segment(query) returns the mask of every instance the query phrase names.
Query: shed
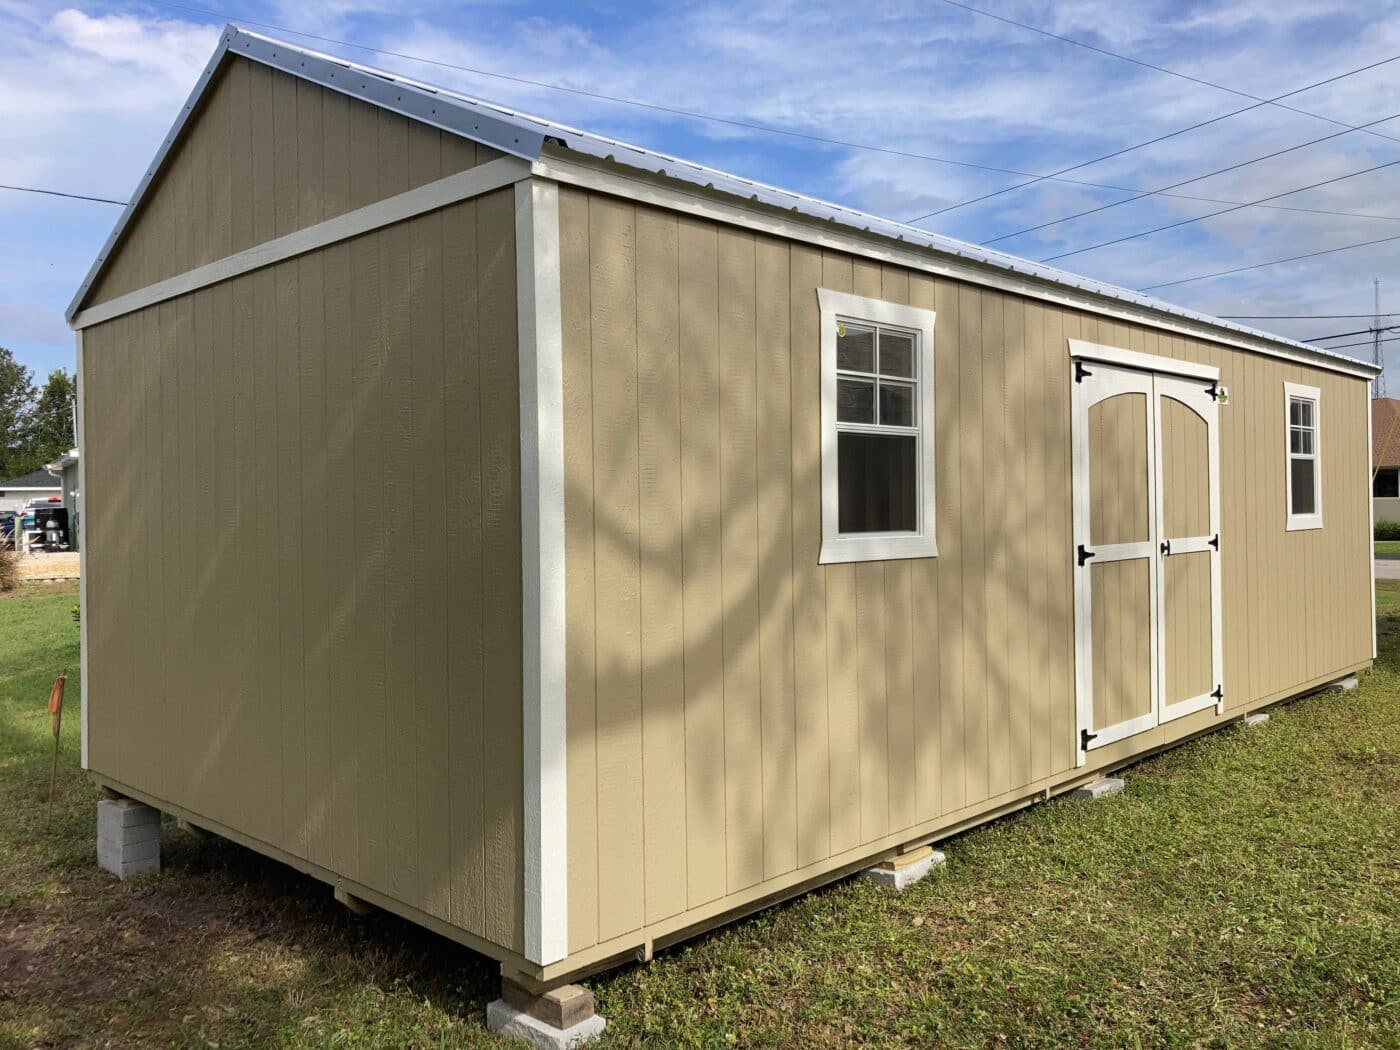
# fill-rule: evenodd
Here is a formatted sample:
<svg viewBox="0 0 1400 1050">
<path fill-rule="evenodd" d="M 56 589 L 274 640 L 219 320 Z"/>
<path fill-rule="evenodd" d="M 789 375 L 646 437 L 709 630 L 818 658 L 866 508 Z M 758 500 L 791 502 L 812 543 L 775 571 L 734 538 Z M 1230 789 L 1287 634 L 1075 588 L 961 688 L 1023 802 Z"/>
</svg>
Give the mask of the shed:
<svg viewBox="0 0 1400 1050">
<path fill-rule="evenodd" d="M 540 991 L 1073 788 L 1140 757 L 1367 668 L 1374 657 L 1367 364 L 1190 311 L 1157 299 L 754 182 L 231 27 L 70 308 L 79 348 L 85 513 L 83 762 L 102 787 L 235 840 L 496 958 L 516 986 Z"/>
</svg>

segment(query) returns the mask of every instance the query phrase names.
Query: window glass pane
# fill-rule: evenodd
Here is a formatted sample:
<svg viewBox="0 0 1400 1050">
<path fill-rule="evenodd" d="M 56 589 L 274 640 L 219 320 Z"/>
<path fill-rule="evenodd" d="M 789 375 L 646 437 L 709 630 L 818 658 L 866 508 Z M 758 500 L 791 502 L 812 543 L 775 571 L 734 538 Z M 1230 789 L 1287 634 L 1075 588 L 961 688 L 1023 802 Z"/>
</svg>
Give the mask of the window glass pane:
<svg viewBox="0 0 1400 1050">
<path fill-rule="evenodd" d="M 875 435 L 842 432 L 838 434 L 838 471 L 839 503 L 838 528 L 841 533 L 912 532 L 918 529 L 917 502 L 917 454 L 915 437 Z"/>
<path fill-rule="evenodd" d="M 1373 496 L 1380 498 L 1391 498 L 1400 497 L 1400 471 L 1395 468 L 1382 468 L 1376 473 L 1373 485 Z"/>
<path fill-rule="evenodd" d="M 905 334 L 887 331 L 881 331 L 879 335 L 879 370 L 882 375 L 886 375 L 913 378 L 914 374 L 913 369 L 914 356 L 913 349 L 913 337 Z"/>
<path fill-rule="evenodd" d="M 910 384 L 893 383 L 881 380 L 879 391 L 879 421 L 881 425 L 896 426 L 915 426 L 914 386 Z"/>
<path fill-rule="evenodd" d="M 1314 485 L 1316 461 L 1312 459 L 1295 458 L 1290 460 L 1291 484 L 1291 514 L 1317 514 Z"/>
<path fill-rule="evenodd" d="M 1314 432 L 1308 429 L 1298 428 L 1290 428 L 1290 452 L 1297 454 L 1313 454 L 1313 440 Z"/>
<path fill-rule="evenodd" d="M 1307 400 L 1300 400 L 1300 412 L 1302 425 L 1309 427 L 1314 426 L 1314 402 Z"/>
<path fill-rule="evenodd" d="M 868 372 L 875 372 L 875 330 L 844 322 L 839 322 L 837 332 L 837 367 L 841 370 Z"/>
<path fill-rule="evenodd" d="M 838 382 L 837 419 L 842 422 L 874 423 L 874 385 L 872 381 L 855 380 L 840 378 Z"/>
<path fill-rule="evenodd" d="M 1298 399 L 1294 398 L 1290 400 L 1290 424 L 1293 426 L 1299 426 L 1303 424 L 1302 413 L 1302 406 L 1303 402 Z"/>
</svg>

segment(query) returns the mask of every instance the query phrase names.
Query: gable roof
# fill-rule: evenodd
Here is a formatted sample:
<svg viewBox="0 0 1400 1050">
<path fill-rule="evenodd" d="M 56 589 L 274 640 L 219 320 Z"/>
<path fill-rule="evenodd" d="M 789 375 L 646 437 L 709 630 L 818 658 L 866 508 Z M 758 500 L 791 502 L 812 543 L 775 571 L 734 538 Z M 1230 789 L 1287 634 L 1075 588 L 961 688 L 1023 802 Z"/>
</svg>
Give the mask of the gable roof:
<svg viewBox="0 0 1400 1050">
<path fill-rule="evenodd" d="M 556 155 L 605 168 L 617 167 L 684 184 L 727 198 L 739 205 L 790 214 L 834 226 L 857 235 L 869 235 L 936 256 L 961 261 L 1035 283 L 1070 289 L 1090 299 L 1114 301 L 1209 329 L 1227 342 L 1368 378 L 1379 372 L 1371 363 L 1194 311 L 1151 296 L 850 208 L 772 186 L 382 70 L 229 25 L 184 106 L 67 310 L 67 320 L 73 320 L 218 69 L 232 53 L 487 145 L 535 164 Z"/>
<path fill-rule="evenodd" d="M 39 469 L 24 475 L 0 482 L 0 490 L 36 489 L 55 490 L 61 490 L 61 480 L 44 469 Z"/>
</svg>

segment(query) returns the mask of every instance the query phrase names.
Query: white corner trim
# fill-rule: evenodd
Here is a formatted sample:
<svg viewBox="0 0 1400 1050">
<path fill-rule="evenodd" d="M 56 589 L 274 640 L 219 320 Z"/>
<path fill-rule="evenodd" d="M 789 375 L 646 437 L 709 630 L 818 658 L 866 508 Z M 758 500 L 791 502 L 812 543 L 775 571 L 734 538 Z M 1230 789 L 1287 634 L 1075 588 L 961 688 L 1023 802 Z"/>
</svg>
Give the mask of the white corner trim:
<svg viewBox="0 0 1400 1050">
<path fill-rule="evenodd" d="M 1097 361 L 1143 371 L 1208 380 L 1219 380 L 1220 370 L 1216 366 L 1156 355 L 1070 338 L 1068 342 L 1071 358 Z"/>
<path fill-rule="evenodd" d="M 565 644 L 566 640 L 562 359 L 558 193 L 555 183 L 531 179 L 516 183 L 516 242 L 519 316 L 524 738 L 524 956 L 541 966 L 557 962 L 567 956 L 567 788 Z"/>
<path fill-rule="evenodd" d="M 86 526 L 86 473 L 88 456 L 83 453 L 86 433 L 85 418 L 86 389 L 84 375 L 84 345 L 82 330 L 76 332 L 77 431 L 75 438 L 78 451 L 78 490 L 74 505 L 78 516 L 79 562 L 80 569 L 79 590 L 80 650 L 80 768 L 89 769 L 89 676 L 88 672 L 89 636 L 88 579 L 89 568 Z"/>
<path fill-rule="evenodd" d="M 1372 660 L 1378 659 L 1378 628 L 1376 618 L 1376 567 L 1374 551 L 1375 533 L 1375 499 L 1373 494 L 1374 470 L 1371 457 L 1366 458 L 1366 485 L 1364 490 L 1368 505 L 1368 529 L 1365 548 L 1369 565 L 1371 618 L 1372 634 Z M 1366 392 L 1367 402 L 1367 435 L 1373 435 L 1373 408 L 1372 385 L 1368 383 Z"/>
<path fill-rule="evenodd" d="M 1283 402 L 1284 424 L 1284 453 L 1286 516 L 1285 530 L 1290 532 L 1321 529 L 1323 525 L 1322 486 L 1323 462 L 1321 444 L 1321 401 L 1319 388 L 1285 381 Z M 1314 433 L 1313 458 L 1314 462 L 1314 498 L 1315 514 L 1294 514 L 1292 510 L 1292 487 L 1290 417 L 1290 402 L 1293 397 L 1306 398 L 1314 403 L 1313 429 Z"/>
<path fill-rule="evenodd" d="M 502 157 L 288 234 L 81 311 L 69 323 L 79 330 L 196 290 L 467 199 L 480 196 L 529 177 L 529 164 L 514 157 Z"/>
<path fill-rule="evenodd" d="M 934 381 L 934 311 L 821 288 L 817 289 L 821 326 L 822 540 L 818 563 L 823 564 L 933 557 L 937 555 L 936 526 Z M 840 534 L 839 527 L 837 392 L 837 324 L 840 319 L 904 328 L 916 336 L 918 348 L 919 416 L 918 447 L 920 484 L 919 529 L 916 533 Z"/>
</svg>

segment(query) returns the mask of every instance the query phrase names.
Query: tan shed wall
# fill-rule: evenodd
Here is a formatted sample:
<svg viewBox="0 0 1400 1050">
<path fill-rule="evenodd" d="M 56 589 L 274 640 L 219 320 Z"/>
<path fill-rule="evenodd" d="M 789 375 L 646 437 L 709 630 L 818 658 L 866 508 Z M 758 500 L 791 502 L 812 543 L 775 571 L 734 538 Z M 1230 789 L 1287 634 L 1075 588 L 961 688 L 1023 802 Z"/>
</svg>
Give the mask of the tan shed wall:
<svg viewBox="0 0 1400 1050">
<path fill-rule="evenodd" d="M 1091 753 L 1091 766 L 1076 771 L 1068 338 L 1217 365 L 1233 396 L 1221 413 L 1225 690 L 1228 713 L 1291 694 L 1370 661 L 1366 384 L 1362 381 L 564 187 L 560 195 L 565 410 L 570 963 L 581 963 L 693 925 L 910 841 L 1002 811 L 1043 790 L 1219 723 L 1212 709 Z M 821 566 L 818 286 L 936 309 L 937 559 Z M 1320 386 L 1325 529 L 1285 533 L 1283 381 Z"/>
<path fill-rule="evenodd" d="M 97 304 L 369 204 L 391 194 L 375 175 L 379 172 L 400 192 L 464 170 L 502 155 L 496 151 L 243 58 L 231 56 L 168 157 L 141 210 L 136 213 L 84 305 Z"/>
<path fill-rule="evenodd" d="M 96 775 L 338 875 L 512 952 L 522 949 L 522 770 L 519 420 L 514 191 L 509 187 L 86 329 L 83 342 L 87 529 L 90 765 Z M 383 113 L 379 131 L 396 135 L 396 148 L 346 150 L 326 160 L 324 185 L 338 208 L 393 194 L 443 175 L 455 150 Z M 231 244 L 245 244 L 286 230 L 252 225 L 246 210 Z"/>
</svg>

